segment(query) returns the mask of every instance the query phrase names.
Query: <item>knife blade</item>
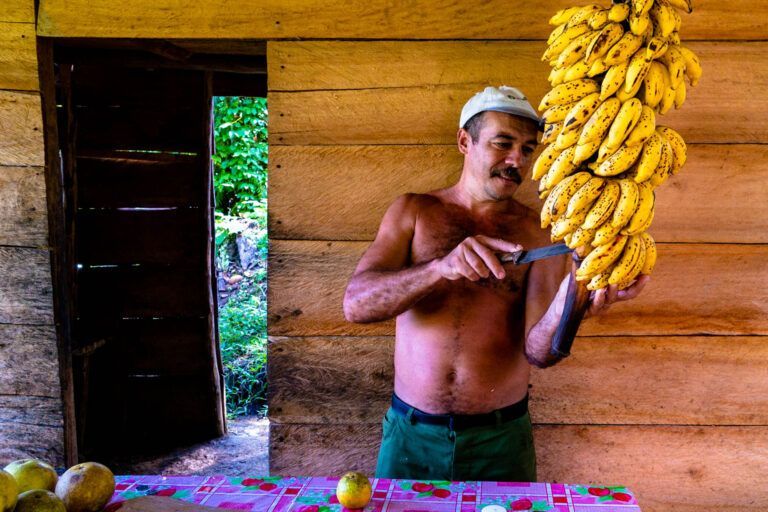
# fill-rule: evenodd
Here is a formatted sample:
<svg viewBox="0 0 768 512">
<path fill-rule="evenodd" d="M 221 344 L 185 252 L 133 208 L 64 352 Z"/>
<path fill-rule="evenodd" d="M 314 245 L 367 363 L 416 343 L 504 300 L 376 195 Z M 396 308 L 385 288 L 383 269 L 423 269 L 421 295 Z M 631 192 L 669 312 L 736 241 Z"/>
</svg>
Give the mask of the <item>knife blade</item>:
<svg viewBox="0 0 768 512">
<path fill-rule="evenodd" d="M 508 263 L 510 262 L 519 265 L 529 263 L 536 260 L 547 258 L 572 252 L 573 250 L 563 243 L 559 243 L 548 246 L 527 250 L 518 251 L 513 253 L 508 253 L 500 255 L 500 261 L 503 263 Z"/>
</svg>

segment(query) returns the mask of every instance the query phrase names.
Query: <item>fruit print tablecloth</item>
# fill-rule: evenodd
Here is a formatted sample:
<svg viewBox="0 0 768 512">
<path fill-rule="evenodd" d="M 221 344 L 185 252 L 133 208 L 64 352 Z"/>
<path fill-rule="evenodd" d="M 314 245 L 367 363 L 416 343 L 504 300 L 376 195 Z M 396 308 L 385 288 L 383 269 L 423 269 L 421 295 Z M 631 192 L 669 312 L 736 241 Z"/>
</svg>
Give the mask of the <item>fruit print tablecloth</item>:
<svg viewBox="0 0 768 512">
<path fill-rule="evenodd" d="M 604 487 L 546 483 L 452 482 L 373 479 L 373 497 L 364 512 L 478 512 L 488 505 L 499 505 L 508 511 L 577 512 L 641 512 L 635 497 L 628 489 L 618 486 Z M 223 476 L 116 476 L 116 492 L 106 510 L 111 511 L 119 510 L 121 501 L 145 495 L 168 496 L 207 506 L 240 510 L 271 512 L 340 512 L 344 510 L 335 497 L 336 478 L 292 477 L 235 478 Z"/>
</svg>

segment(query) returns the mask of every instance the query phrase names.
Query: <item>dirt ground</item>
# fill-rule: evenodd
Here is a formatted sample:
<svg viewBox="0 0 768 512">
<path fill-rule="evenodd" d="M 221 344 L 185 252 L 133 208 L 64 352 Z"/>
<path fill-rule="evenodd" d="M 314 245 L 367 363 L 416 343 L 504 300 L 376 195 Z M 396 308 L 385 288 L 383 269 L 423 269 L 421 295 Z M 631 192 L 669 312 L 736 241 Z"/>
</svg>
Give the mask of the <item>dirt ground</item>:
<svg viewBox="0 0 768 512">
<path fill-rule="evenodd" d="M 269 476 L 268 448 L 269 444 L 269 423 L 266 418 L 246 417 L 227 421 L 228 434 L 221 438 L 183 448 L 172 453 L 150 459 L 136 458 L 110 462 L 110 467 L 115 474 L 213 475 L 242 476 Z"/>
</svg>

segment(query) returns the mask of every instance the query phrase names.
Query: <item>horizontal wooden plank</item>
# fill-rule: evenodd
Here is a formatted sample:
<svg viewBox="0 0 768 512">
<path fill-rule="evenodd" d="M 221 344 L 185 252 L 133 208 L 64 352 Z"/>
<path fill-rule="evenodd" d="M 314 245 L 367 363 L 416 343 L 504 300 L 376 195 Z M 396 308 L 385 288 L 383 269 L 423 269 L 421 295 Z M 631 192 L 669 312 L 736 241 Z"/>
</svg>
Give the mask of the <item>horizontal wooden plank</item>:
<svg viewBox="0 0 768 512">
<path fill-rule="evenodd" d="M 45 250 L 0 246 L 0 324 L 6 323 L 23 324 L 54 324 L 50 261 L 50 253 Z"/>
<path fill-rule="evenodd" d="M 60 399 L 61 395 L 59 376 L 59 364 L 55 326 L 0 325 L 0 394 L 30 395 Z"/>
<path fill-rule="evenodd" d="M 545 424 L 768 425 L 768 408 L 763 397 L 768 395 L 768 375 L 762 362 L 768 354 L 768 338 L 762 337 L 578 337 L 569 359 L 552 369 L 532 371 L 530 409 L 536 422 Z M 392 390 L 394 337 L 319 337 L 297 338 L 272 337 L 269 347 L 270 419 L 279 423 L 379 423 L 389 403 Z"/>
<path fill-rule="evenodd" d="M 397 195 L 407 192 L 425 192 L 450 185 L 459 178 L 463 158 L 455 146 L 278 146 L 270 148 L 269 167 L 270 231 L 271 239 L 372 240 L 387 207 Z M 689 146 L 689 159 L 683 170 L 658 189 L 656 212 L 651 231 L 659 242 L 768 243 L 764 220 L 768 215 L 768 187 L 754 186 L 768 181 L 768 171 L 762 163 L 768 159 L 768 148 L 764 145 L 696 145 Z M 519 201 L 538 211 L 541 204 L 536 190 L 537 182 L 526 180 L 516 195 Z"/>
<path fill-rule="evenodd" d="M 85 156 L 79 155 L 76 166 L 77 171 L 78 205 L 82 208 L 155 207 L 177 207 L 202 206 L 204 202 L 204 188 L 207 172 L 207 164 L 201 161 L 207 157 L 150 153 L 136 153 L 112 152 L 108 154 Z"/>
<path fill-rule="evenodd" d="M 0 451 L 0 466 L 22 458 L 38 458 L 57 467 L 62 467 L 64 463 L 63 419 L 60 396 L 53 398 L 33 396 L 21 396 L 0 394 Z"/>
<path fill-rule="evenodd" d="M 35 5 L 34 0 L 5 0 L 0 7 L 0 21 L 7 22 L 12 22 L 35 23 Z"/>
<path fill-rule="evenodd" d="M 41 0 L 38 18 L 38 35 L 61 37 L 233 38 L 238 39 L 338 38 L 389 39 L 524 39 L 545 38 L 549 31 L 547 21 L 556 10 L 573 5 L 574 1 L 562 0 L 539 4 L 515 0 L 505 2 L 494 0 L 467 8 L 466 4 L 456 0 L 440 2 L 421 0 L 393 5 L 382 0 L 370 2 L 324 2 L 320 0 L 287 2 L 279 0 L 267 0 L 256 3 L 235 3 L 216 1 L 192 7 L 180 0 L 135 1 L 116 11 L 108 0 Z M 752 39 L 764 37 L 766 29 L 765 20 L 768 16 L 768 7 L 743 0 L 735 0 L 724 4 L 715 0 L 699 0 L 693 15 L 683 15 L 683 30 L 686 37 L 698 39 Z M 510 16 L 514 16 L 514 23 L 509 23 Z"/>
<path fill-rule="evenodd" d="M 44 149 L 42 131 L 42 114 L 39 94 L 27 92 L 0 91 L 0 133 L 4 134 L 0 142 L 0 165 L 13 166 L 44 166 Z"/>
<path fill-rule="evenodd" d="M 77 274 L 77 316 L 111 329 L 106 333 L 113 334 L 118 325 L 117 321 L 126 318 L 200 317 L 208 314 L 208 288 L 210 284 L 200 269 L 193 268 L 165 267 L 151 267 L 139 265 L 128 267 L 113 267 L 82 269 Z"/>
<path fill-rule="evenodd" d="M 44 247 L 48 245 L 48 227 L 44 167 L 0 167 L 0 245 L 11 245 Z"/>
<path fill-rule="evenodd" d="M 590 485 L 625 485 L 636 494 L 643 512 L 697 512 L 703 510 L 720 510 L 729 512 L 765 510 L 768 505 L 768 496 L 760 492 L 747 492 L 754 484 L 759 490 L 768 467 L 768 427 L 717 427 L 569 426 L 535 425 L 534 434 L 538 463 L 538 480 Z M 368 424 L 348 425 L 331 425 L 315 424 L 287 425 L 270 422 L 270 472 L 274 475 L 339 475 L 349 470 L 357 470 L 373 476 L 381 433 L 380 427 Z"/>
<path fill-rule="evenodd" d="M 348 75 L 369 77 L 366 88 L 346 87 L 342 90 L 315 90 L 284 92 L 270 90 L 270 145 L 351 144 L 455 144 L 459 114 L 464 103 L 474 94 L 489 84 L 504 83 L 520 87 L 536 106 L 549 87 L 547 83 L 548 67 L 540 61 L 541 47 L 531 43 L 462 43 L 400 43 L 406 47 L 386 56 L 392 42 L 371 50 L 374 55 L 362 66 L 353 57 L 346 68 L 341 64 L 330 72 L 339 76 L 328 85 L 340 87 Z M 768 63 L 763 57 L 768 50 L 767 42 L 737 43 L 698 43 L 690 45 L 698 54 L 705 72 L 698 86 L 690 89 L 683 107 L 657 119 L 657 123 L 671 126 L 678 130 L 688 142 L 701 143 L 768 143 L 768 129 L 755 112 L 768 112 L 768 102 L 762 94 L 763 84 L 754 78 L 768 74 Z M 389 65 L 390 73 L 382 72 L 372 60 L 379 57 Z M 295 73 L 312 74 L 314 66 L 297 64 Z M 427 44 L 412 58 L 405 57 L 408 49 Z M 392 78 L 411 74 L 420 80 L 406 79 L 401 83 Z M 737 89 L 740 94 L 723 94 Z M 284 65 L 271 60 L 271 66 Z M 364 77 L 356 80 L 366 86 Z M 357 43 L 366 46 L 381 43 Z M 504 57 L 514 53 L 515 59 Z"/>
<path fill-rule="evenodd" d="M 35 23 L 9 23 L 0 21 L 0 89 L 25 90 L 34 91 L 39 90 L 35 36 Z"/>
<path fill-rule="evenodd" d="M 183 263 L 189 265 L 202 265 L 206 258 L 207 236 L 205 229 L 206 222 L 199 208 L 144 209 L 82 209 L 77 212 L 76 262 L 83 265 L 124 264 L 164 264 Z"/>
<path fill-rule="evenodd" d="M 658 261 L 651 282 L 641 296 L 630 302 L 615 305 L 602 317 L 587 319 L 580 329 L 580 335 L 768 334 L 768 245 L 660 244 Z M 368 246 L 367 242 L 283 241 L 274 240 L 270 247 L 269 300 L 269 334 L 299 336 L 324 335 L 388 335 L 394 332 L 394 321 L 365 324 L 353 324 L 345 321 L 342 310 L 344 289 L 361 255 Z"/>
</svg>

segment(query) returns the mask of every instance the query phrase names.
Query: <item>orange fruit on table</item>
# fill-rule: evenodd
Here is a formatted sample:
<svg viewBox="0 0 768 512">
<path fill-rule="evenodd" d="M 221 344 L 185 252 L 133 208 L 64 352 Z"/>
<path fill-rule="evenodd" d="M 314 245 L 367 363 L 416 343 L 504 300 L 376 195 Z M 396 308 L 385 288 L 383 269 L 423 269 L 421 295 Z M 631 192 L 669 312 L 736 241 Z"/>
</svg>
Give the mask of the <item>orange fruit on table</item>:
<svg viewBox="0 0 768 512">
<path fill-rule="evenodd" d="M 94 462 L 84 462 L 71 467 L 58 479 L 54 493 L 64 502 L 67 512 L 98 512 L 105 506 L 114 493 L 115 481 L 112 472 L 104 465 Z"/>
<path fill-rule="evenodd" d="M 369 479 L 363 474 L 355 471 L 351 471 L 344 474 L 340 479 L 337 485 L 336 494 L 340 504 L 349 509 L 360 509 L 364 507 L 369 503 L 372 493 L 372 489 Z"/>
<path fill-rule="evenodd" d="M 20 459 L 10 463 L 3 469 L 15 477 L 20 493 L 35 489 L 42 489 L 50 491 L 54 491 L 58 478 L 57 474 L 53 467 L 46 463 L 35 459 Z"/>
<path fill-rule="evenodd" d="M 18 492 L 18 487 L 16 481 L 12 475 L 4 470 L 0 470 L 0 512 L 9 512 L 13 510 L 17 502 Z"/>
</svg>

